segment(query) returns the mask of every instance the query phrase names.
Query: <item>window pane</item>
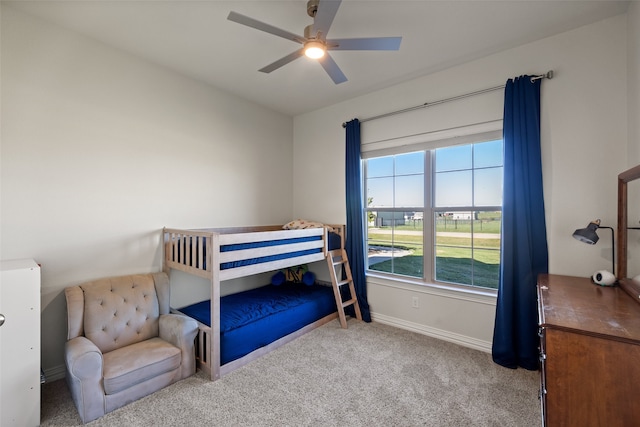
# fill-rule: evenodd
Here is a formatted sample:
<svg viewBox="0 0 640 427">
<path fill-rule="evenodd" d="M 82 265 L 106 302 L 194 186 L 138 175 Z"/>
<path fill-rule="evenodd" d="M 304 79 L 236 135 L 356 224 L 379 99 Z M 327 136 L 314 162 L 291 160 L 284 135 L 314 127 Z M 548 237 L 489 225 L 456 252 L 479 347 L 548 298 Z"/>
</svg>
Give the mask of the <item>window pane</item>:
<svg viewBox="0 0 640 427">
<path fill-rule="evenodd" d="M 463 171 L 435 173 L 435 207 L 441 207 L 448 206 L 452 207 L 461 206 L 472 206 L 472 170 Z"/>
<path fill-rule="evenodd" d="M 423 234 L 422 225 L 423 221 L 413 219 L 416 215 L 412 212 L 404 212 L 405 221 L 401 223 L 396 223 L 394 234 L 394 245 L 397 250 L 394 255 L 394 273 L 407 276 L 422 278 L 424 265 L 423 252 Z"/>
<path fill-rule="evenodd" d="M 471 284 L 472 268 L 471 249 L 441 246 L 436 246 L 435 269 L 436 280 L 438 281 L 462 284 Z"/>
<path fill-rule="evenodd" d="M 411 277 L 416 277 L 422 279 L 424 276 L 424 259 L 422 245 L 410 245 L 400 242 L 394 255 L 393 266 L 393 273 Z"/>
<path fill-rule="evenodd" d="M 418 152 L 367 160 L 367 207 L 424 207 L 424 174 L 425 152 Z"/>
<path fill-rule="evenodd" d="M 500 263 L 500 245 L 501 211 L 475 211 L 467 212 L 443 213 L 434 213 L 435 231 L 435 244 L 436 280 L 446 282 L 497 289 Z"/>
<path fill-rule="evenodd" d="M 502 166 L 503 164 L 503 140 L 496 140 L 483 143 L 474 144 L 474 168 L 480 168 Z"/>
<path fill-rule="evenodd" d="M 474 248 L 491 249 L 500 249 L 501 241 L 501 211 L 486 211 L 484 212 L 477 212 L 477 220 L 474 220 L 473 228 Z"/>
<path fill-rule="evenodd" d="M 473 268 L 473 285 L 476 286 L 488 288 L 497 289 L 498 285 L 500 266 L 500 251 L 496 250 L 474 249 L 473 253 L 474 257 Z"/>
<path fill-rule="evenodd" d="M 388 177 L 393 175 L 393 156 L 388 156 L 386 157 L 374 158 L 367 160 L 367 174 L 368 178 L 379 177 Z"/>
<path fill-rule="evenodd" d="M 470 284 L 470 279 L 472 271 L 472 261 L 471 263 L 472 245 L 471 232 L 472 222 L 471 218 L 467 220 L 453 219 L 453 214 L 447 213 L 434 213 L 435 242 L 434 246 L 435 276 L 435 280 L 445 282 L 465 284 Z"/>
<path fill-rule="evenodd" d="M 372 270 L 392 272 L 392 267 L 391 256 L 393 249 L 393 240 L 392 229 L 385 230 L 381 229 L 384 217 L 380 212 L 376 212 L 374 223 L 369 223 L 367 236 L 368 258 L 367 267 Z"/>
<path fill-rule="evenodd" d="M 395 174 L 398 175 L 424 174 L 424 152 L 417 152 L 415 153 L 411 153 L 400 155 L 395 156 Z"/>
<path fill-rule="evenodd" d="M 397 176 L 395 182 L 396 183 L 395 190 L 395 207 L 420 207 L 424 206 L 424 174 L 419 175 Z"/>
<path fill-rule="evenodd" d="M 377 271 L 409 276 L 423 278 L 423 240 L 422 221 L 413 220 L 414 212 L 382 212 L 378 211 L 373 225 L 369 222 L 368 233 L 368 269 Z"/>
<path fill-rule="evenodd" d="M 393 180 L 392 176 L 387 178 L 379 178 L 367 179 L 367 206 L 372 207 L 393 207 Z"/>
<path fill-rule="evenodd" d="M 470 169 L 472 168 L 472 145 L 465 145 L 463 146 L 457 146 L 442 148 L 435 150 L 435 166 L 436 172 L 451 171 L 455 170 Z"/>
<path fill-rule="evenodd" d="M 474 171 L 474 206 L 502 206 L 502 193 L 503 171 L 502 167 L 495 167 L 497 168 L 480 169 Z"/>
</svg>

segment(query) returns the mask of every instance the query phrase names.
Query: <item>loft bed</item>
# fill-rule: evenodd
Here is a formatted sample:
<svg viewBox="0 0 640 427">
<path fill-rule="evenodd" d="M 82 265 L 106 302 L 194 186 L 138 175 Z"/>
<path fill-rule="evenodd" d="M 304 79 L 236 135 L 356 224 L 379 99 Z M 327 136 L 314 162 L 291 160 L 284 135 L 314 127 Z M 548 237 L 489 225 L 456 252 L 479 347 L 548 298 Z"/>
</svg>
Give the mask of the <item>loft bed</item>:
<svg viewBox="0 0 640 427">
<path fill-rule="evenodd" d="M 281 225 L 267 226 L 223 228 L 190 230 L 163 228 L 164 249 L 163 270 L 168 273 L 173 269 L 207 279 L 211 282 L 211 299 L 175 311 L 183 312 L 199 322 L 199 331 L 196 344 L 198 366 L 214 380 L 292 340 L 338 317 L 335 306 L 340 294 L 334 280 L 333 288 L 320 285 L 307 286 L 303 284 L 275 286 L 271 285 L 221 298 L 221 281 L 289 268 L 326 259 L 330 264 L 336 253 L 344 251 L 344 225 L 317 225 L 313 228 L 284 229 Z M 257 326 L 245 317 L 261 317 L 264 327 Z M 244 320 L 237 321 L 238 313 L 233 307 L 245 312 Z M 264 304 L 265 301 L 277 301 L 278 308 L 273 309 L 273 304 Z M 234 322 L 244 327 L 239 330 L 232 330 Z M 259 311 L 265 316 L 255 316 Z M 249 310 L 247 304 L 254 304 Z"/>
</svg>

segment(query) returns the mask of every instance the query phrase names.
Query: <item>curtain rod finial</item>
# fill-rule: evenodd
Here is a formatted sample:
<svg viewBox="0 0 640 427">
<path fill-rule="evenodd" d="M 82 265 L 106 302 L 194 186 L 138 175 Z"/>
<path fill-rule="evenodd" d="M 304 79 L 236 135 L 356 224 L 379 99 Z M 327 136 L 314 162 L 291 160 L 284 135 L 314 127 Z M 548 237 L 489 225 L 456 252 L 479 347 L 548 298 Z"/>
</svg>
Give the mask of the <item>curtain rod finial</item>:
<svg viewBox="0 0 640 427">
<path fill-rule="evenodd" d="M 553 70 L 549 70 L 547 73 L 533 76 L 530 80 L 531 80 L 531 83 L 535 82 L 537 80 L 548 79 L 552 79 L 554 76 L 554 72 Z"/>
<path fill-rule="evenodd" d="M 343 122 L 342 125 L 343 128 L 346 128 L 347 124 L 347 122 Z M 355 118 L 350 121 L 356 120 L 358 119 Z"/>
</svg>

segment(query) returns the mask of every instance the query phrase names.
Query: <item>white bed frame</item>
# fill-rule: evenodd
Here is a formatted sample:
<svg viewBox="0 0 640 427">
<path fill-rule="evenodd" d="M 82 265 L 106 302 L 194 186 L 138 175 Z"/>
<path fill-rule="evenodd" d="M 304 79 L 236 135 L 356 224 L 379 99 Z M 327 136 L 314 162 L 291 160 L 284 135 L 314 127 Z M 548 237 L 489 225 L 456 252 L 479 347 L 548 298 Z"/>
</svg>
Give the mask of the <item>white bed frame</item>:
<svg viewBox="0 0 640 427">
<path fill-rule="evenodd" d="M 283 230 L 281 225 L 269 226 L 218 228 L 191 230 L 163 228 L 164 245 L 163 270 L 169 275 L 172 268 L 207 279 L 211 282 L 211 327 L 199 322 L 200 327 L 197 339 L 197 359 L 198 367 L 208 374 L 213 381 L 240 367 L 310 331 L 338 317 L 338 313 L 333 313 L 241 358 L 220 366 L 220 286 L 223 281 L 291 267 L 327 259 L 328 251 L 328 232 L 334 232 L 340 236 L 340 247 L 344 249 L 345 225 L 328 225 L 323 228 L 313 228 L 298 230 Z M 220 270 L 220 264 L 271 255 L 301 251 L 315 248 L 323 249 L 317 253 L 239 267 Z M 221 246 L 226 245 L 296 238 L 320 235 L 321 240 L 224 252 L 219 251 Z"/>
</svg>

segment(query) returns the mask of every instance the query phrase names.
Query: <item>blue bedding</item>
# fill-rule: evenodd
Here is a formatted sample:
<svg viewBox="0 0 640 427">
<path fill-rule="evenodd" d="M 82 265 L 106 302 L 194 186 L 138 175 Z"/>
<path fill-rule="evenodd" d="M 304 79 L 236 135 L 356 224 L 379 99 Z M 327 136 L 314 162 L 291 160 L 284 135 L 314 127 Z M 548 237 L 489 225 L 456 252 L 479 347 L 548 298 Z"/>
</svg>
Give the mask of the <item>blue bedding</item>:
<svg viewBox="0 0 640 427">
<path fill-rule="evenodd" d="M 220 302 L 220 317 L 221 365 L 226 364 L 293 332 L 336 311 L 336 306 L 332 288 L 327 286 L 286 283 L 278 286 L 270 285 L 223 297 Z M 180 309 L 179 311 L 210 327 L 210 301 L 206 300 Z"/>
<path fill-rule="evenodd" d="M 284 253 L 223 263 L 220 264 L 220 270 L 222 270 L 239 267 L 274 261 L 322 252 L 322 248 L 316 248 L 307 250 Z M 256 242 L 228 245 L 223 245 L 219 248 L 221 252 L 227 252 L 246 249 L 265 247 L 305 242 L 317 240 L 321 240 L 322 236 L 310 236 L 306 237 Z M 339 249 L 341 241 L 339 235 L 335 233 L 329 233 L 328 242 L 329 250 Z M 203 256 L 206 260 L 206 239 L 203 239 Z M 198 265 L 198 261 L 194 259 L 193 263 L 195 267 L 206 269 L 206 264 L 201 267 Z M 198 242 L 196 239 L 193 243 L 197 248 Z M 181 241 L 178 241 L 178 253 L 180 250 L 180 245 Z"/>
</svg>

